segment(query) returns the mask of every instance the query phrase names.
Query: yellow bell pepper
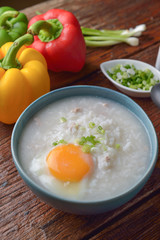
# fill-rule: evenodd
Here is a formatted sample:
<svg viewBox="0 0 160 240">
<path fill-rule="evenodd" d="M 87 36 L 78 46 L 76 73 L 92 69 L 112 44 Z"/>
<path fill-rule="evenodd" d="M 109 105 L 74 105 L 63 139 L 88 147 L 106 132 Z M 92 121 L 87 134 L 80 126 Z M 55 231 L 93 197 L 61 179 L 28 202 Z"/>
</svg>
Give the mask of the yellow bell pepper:
<svg viewBox="0 0 160 240">
<path fill-rule="evenodd" d="M 45 58 L 37 51 L 31 48 L 27 48 L 24 44 L 29 45 L 33 42 L 33 36 L 30 34 L 25 34 L 25 35 L 16 40 L 14 43 L 7 43 L 3 45 L 0 49 L 0 111 L 0 121 L 4 123 L 9 124 L 15 123 L 17 119 L 25 108 L 32 102 L 39 97 L 44 94 L 50 91 L 50 80 L 49 75 L 47 70 L 47 66 Z"/>
</svg>

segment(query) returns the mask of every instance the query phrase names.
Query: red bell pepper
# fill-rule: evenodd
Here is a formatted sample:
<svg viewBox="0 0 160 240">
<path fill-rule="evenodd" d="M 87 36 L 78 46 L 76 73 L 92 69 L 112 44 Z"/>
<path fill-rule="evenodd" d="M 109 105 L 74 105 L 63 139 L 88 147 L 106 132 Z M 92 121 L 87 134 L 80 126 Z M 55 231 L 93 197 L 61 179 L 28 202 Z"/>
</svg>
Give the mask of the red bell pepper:
<svg viewBox="0 0 160 240">
<path fill-rule="evenodd" d="M 33 17 L 29 22 L 28 28 L 28 32 L 34 35 L 34 42 L 29 46 L 39 51 L 45 58 L 47 62 L 49 69 L 56 72 L 65 71 L 77 72 L 81 70 L 85 63 L 86 47 L 83 35 L 78 21 L 72 13 L 65 10 L 59 9 L 52 9 L 47 12 L 43 14 Z"/>
</svg>

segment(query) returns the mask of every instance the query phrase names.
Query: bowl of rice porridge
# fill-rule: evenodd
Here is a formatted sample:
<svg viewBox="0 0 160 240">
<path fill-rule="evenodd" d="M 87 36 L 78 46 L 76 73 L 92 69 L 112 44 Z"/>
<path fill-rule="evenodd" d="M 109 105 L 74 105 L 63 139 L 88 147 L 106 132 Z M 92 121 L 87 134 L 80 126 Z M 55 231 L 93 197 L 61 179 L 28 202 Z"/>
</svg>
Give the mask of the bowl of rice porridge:
<svg viewBox="0 0 160 240">
<path fill-rule="evenodd" d="M 14 162 L 19 173 L 25 182 L 29 187 L 41 200 L 58 209 L 77 214 L 94 214 L 106 212 L 114 209 L 124 204 L 133 198 L 143 187 L 151 175 L 157 160 L 158 150 L 157 136 L 152 123 L 142 108 L 131 99 L 124 94 L 106 88 L 94 86 L 73 86 L 58 89 L 44 95 L 35 101 L 21 114 L 14 127 L 11 140 L 11 149 Z"/>
</svg>

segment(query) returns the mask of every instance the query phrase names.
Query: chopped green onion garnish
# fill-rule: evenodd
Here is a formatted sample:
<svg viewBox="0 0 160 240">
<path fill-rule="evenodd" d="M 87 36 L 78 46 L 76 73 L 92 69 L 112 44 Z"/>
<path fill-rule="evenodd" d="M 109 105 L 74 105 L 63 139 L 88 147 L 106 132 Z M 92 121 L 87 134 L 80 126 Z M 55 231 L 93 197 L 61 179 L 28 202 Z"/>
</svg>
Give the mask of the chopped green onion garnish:
<svg viewBox="0 0 160 240">
<path fill-rule="evenodd" d="M 58 145 L 58 141 L 54 142 L 51 144 L 54 146 Z"/>
<path fill-rule="evenodd" d="M 98 143 L 99 143 L 101 142 L 94 137 L 96 136 L 91 135 L 90 136 L 84 137 L 85 136 L 81 137 L 81 138 L 78 143 L 79 145 L 83 145 L 87 143 L 88 142 L 92 144 L 94 146 Z"/>
<path fill-rule="evenodd" d="M 98 126 L 97 131 L 97 132 L 101 134 L 105 134 L 105 130 L 100 126 Z"/>
<path fill-rule="evenodd" d="M 79 142 L 79 145 L 84 145 L 82 144 L 86 143 L 86 139 L 83 135 L 83 138 L 82 136 Z"/>
<path fill-rule="evenodd" d="M 67 144 L 67 142 L 63 139 L 58 141 L 60 142 L 59 143 L 63 144 Z"/>
<path fill-rule="evenodd" d="M 120 144 L 116 144 L 115 147 L 117 149 L 121 148 L 120 147 Z"/>
<path fill-rule="evenodd" d="M 68 120 L 64 117 L 61 117 L 60 120 L 60 122 L 64 123 L 65 122 Z"/>
<path fill-rule="evenodd" d="M 136 69 L 137 68 L 133 65 L 128 65 L 130 64 L 123 65 L 119 64 L 107 71 L 108 75 L 114 80 L 118 83 L 126 87 L 134 89 L 146 90 L 150 90 L 152 86 L 159 82 L 160 82 L 160 80 L 155 77 L 151 70 L 147 69 L 146 70 L 142 70 Z"/>
<path fill-rule="evenodd" d="M 100 141 L 94 138 L 96 137 L 92 135 L 89 136 L 88 137 L 87 135 L 86 140 L 94 145 L 98 143 L 100 143 Z"/>
<path fill-rule="evenodd" d="M 52 144 L 53 146 L 57 146 L 59 144 L 67 144 L 67 142 L 63 139 L 61 139 L 61 140 L 53 142 Z"/>
<path fill-rule="evenodd" d="M 93 146 L 88 144 L 86 144 L 82 146 L 82 151 L 86 153 L 90 153 L 91 149 Z"/>
<path fill-rule="evenodd" d="M 93 122 L 89 122 L 89 126 L 90 128 L 94 128 L 95 127 L 95 123 Z"/>
</svg>

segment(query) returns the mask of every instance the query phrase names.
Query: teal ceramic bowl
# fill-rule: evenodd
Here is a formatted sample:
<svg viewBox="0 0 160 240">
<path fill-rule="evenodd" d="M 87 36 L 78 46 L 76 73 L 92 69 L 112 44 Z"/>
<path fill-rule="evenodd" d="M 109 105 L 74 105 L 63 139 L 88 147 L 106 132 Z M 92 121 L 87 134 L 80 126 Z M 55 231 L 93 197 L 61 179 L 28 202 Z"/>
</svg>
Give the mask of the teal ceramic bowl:
<svg viewBox="0 0 160 240">
<path fill-rule="evenodd" d="M 96 214 L 106 212 L 114 209 L 124 204 L 133 198 L 143 187 L 151 175 L 156 163 L 157 158 L 158 154 L 158 145 L 157 136 L 154 128 L 150 120 L 146 114 L 139 105 L 138 105 L 131 99 L 125 95 L 115 91 L 106 88 L 94 86 L 73 86 L 59 89 L 51 92 L 41 97 L 31 104 L 21 115 L 17 121 L 14 127 L 11 139 L 11 149 L 14 162 L 19 173 L 25 182 L 34 193 L 43 201 L 47 203 L 55 208 L 68 212 L 78 214 Z M 144 126 L 147 132 L 148 137 L 150 142 L 151 152 L 150 157 L 150 161 L 147 169 L 145 173 L 139 181 L 127 191 L 113 198 L 101 201 L 90 201 L 92 202 L 85 201 L 69 200 L 55 195 L 51 193 L 35 182 L 28 176 L 24 169 L 19 157 L 19 152 L 18 150 L 20 138 L 23 132 L 24 127 L 27 123 L 36 113 L 49 104 L 61 99 L 64 99 L 72 96 L 95 96 L 111 100 L 118 102 L 134 113 Z"/>
</svg>

